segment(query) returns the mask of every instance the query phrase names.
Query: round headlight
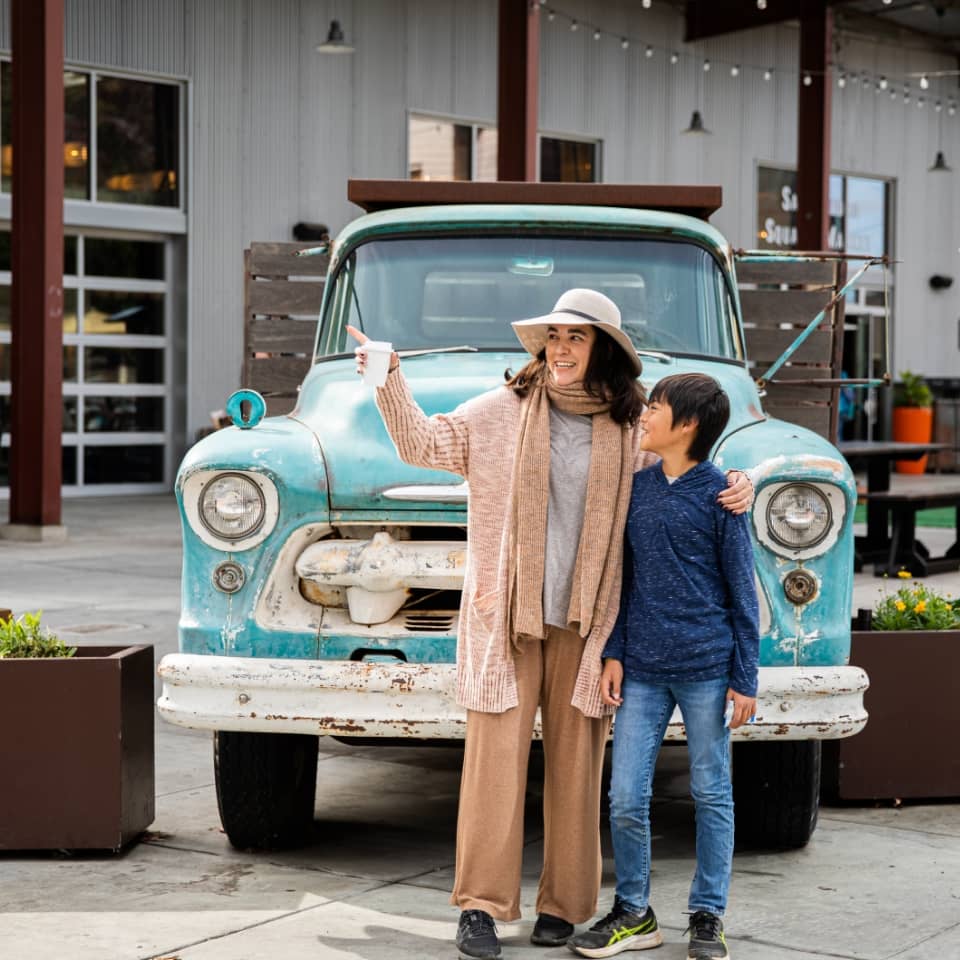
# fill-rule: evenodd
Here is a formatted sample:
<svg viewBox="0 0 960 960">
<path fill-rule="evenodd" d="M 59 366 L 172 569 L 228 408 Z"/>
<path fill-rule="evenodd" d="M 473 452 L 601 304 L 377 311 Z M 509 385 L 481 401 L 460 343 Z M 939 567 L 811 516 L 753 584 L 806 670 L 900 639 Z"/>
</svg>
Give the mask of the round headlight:
<svg viewBox="0 0 960 960">
<path fill-rule="evenodd" d="M 832 513 L 829 501 L 821 491 L 809 484 L 789 484 L 781 489 L 770 499 L 767 509 L 767 523 L 770 534 L 780 545 L 793 548 L 805 548 L 815 545 L 825 538 L 831 527 Z"/>
<path fill-rule="evenodd" d="M 251 535 L 263 524 L 265 513 L 265 499 L 259 486 L 246 476 L 234 473 L 218 474 L 205 485 L 199 497 L 200 517 L 205 527 L 216 536 L 228 540 L 239 540 Z"/>
</svg>

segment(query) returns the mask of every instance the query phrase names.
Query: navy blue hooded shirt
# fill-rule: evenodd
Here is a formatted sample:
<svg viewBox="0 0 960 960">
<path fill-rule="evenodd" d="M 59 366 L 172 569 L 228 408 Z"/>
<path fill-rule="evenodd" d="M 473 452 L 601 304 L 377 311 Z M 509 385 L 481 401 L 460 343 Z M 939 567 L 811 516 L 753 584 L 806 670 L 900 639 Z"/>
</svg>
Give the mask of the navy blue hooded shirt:
<svg viewBox="0 0 960 960">
<path fill-rule="evenodd" d="M 625 535 L 623 589 L 618 619 L 601 656 L 622 661 L 626 678 L 648 682 L 695 681 L 729 677 L 729 686 L 745 696 L 756 696 L 759 643 L 757 598 L 754 577 L 754 560 L 747 515 L 734 515 L 717 504 L 716 497 L 727 485 L 727 478 L 712 462 L 703 461 L 669 484 L 659 463 L 635 473 Z"/>
</svg>

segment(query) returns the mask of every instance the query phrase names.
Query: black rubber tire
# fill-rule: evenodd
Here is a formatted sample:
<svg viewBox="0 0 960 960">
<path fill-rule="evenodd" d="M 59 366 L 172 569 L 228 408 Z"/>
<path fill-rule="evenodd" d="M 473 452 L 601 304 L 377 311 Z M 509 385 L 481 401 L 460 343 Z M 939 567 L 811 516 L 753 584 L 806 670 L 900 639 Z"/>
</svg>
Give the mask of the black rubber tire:
<svg viewBox="0 0 960 960">
<path fill-rule="evenodd" d="M 736 743 L 733 748 L 733 779 L 737 845 L 744 848 L 795 849 L 806 845 L 816 828 L 819 806 L 821 759 L 821 741 L 784 741 Z"/>
<path fill-rule="evenodd" d="M 217 731 L 214 735 L 214 755 L 216 786 L 221 823 L 230 842 L 235 848 L 273 850 L 300 847 L 310 842 L 313 830 L 319 738 L 308 735 Z"/>
</svg>

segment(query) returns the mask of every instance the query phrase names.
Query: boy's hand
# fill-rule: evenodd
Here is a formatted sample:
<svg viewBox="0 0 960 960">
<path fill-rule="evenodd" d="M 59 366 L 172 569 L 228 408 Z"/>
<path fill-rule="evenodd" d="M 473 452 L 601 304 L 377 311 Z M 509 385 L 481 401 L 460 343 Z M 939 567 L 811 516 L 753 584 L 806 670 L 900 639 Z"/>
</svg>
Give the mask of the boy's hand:
<svg viewBox="0 0 960 960">
<path fill-rule="evenodd" d="M 753 502 L 754 496 L 753 485 L 745 472 L 738 470 L 727 471 L 728 488 L 720 493 L 717 498 L 717 502 L 726 509 L 735 514 L 741 514 L 749 510 Z"/>
<path fill-rule="evenodd" d="M 623 666 L 619 660 L 609 658 L 605 660 L 600 682 L 600 691 L 602 700 L 606 705 L 617 706 L 622 704 L 621 688 L 623 676 Z"/>
<path fill-rule="evenodd" d="M 754 717 L 756 710 L 756 698 L 743 695 L 728 687 L 726 699 L 734 702 L 733 713 L 729 726 L 731 730 L 743 725 L 748 722 Z"/>
</svg>

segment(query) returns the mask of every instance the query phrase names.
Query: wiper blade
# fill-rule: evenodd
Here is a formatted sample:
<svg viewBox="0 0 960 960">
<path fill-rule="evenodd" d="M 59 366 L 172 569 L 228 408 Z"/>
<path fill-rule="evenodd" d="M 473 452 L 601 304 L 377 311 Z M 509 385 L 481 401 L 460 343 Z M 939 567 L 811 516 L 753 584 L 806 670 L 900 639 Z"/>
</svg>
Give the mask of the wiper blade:
<svg viewBox="0 0 960 960">
<path fill-rule="evenodd" d="M 660 362 L 667 363 L 673 362 L 673 357 L 663 353 L 654 351 L 644 350 L 641 349 L 636 351 L 639 356 L 656 360 Z"/>
<path fill-rule="evenodd" d="M 478 352 L 478 348 L 470 345 L 455 346 L 401 350 L 397 351 L 398 356 L 401 358 L 440 353 L 459 352 Z"/>
</svg>

